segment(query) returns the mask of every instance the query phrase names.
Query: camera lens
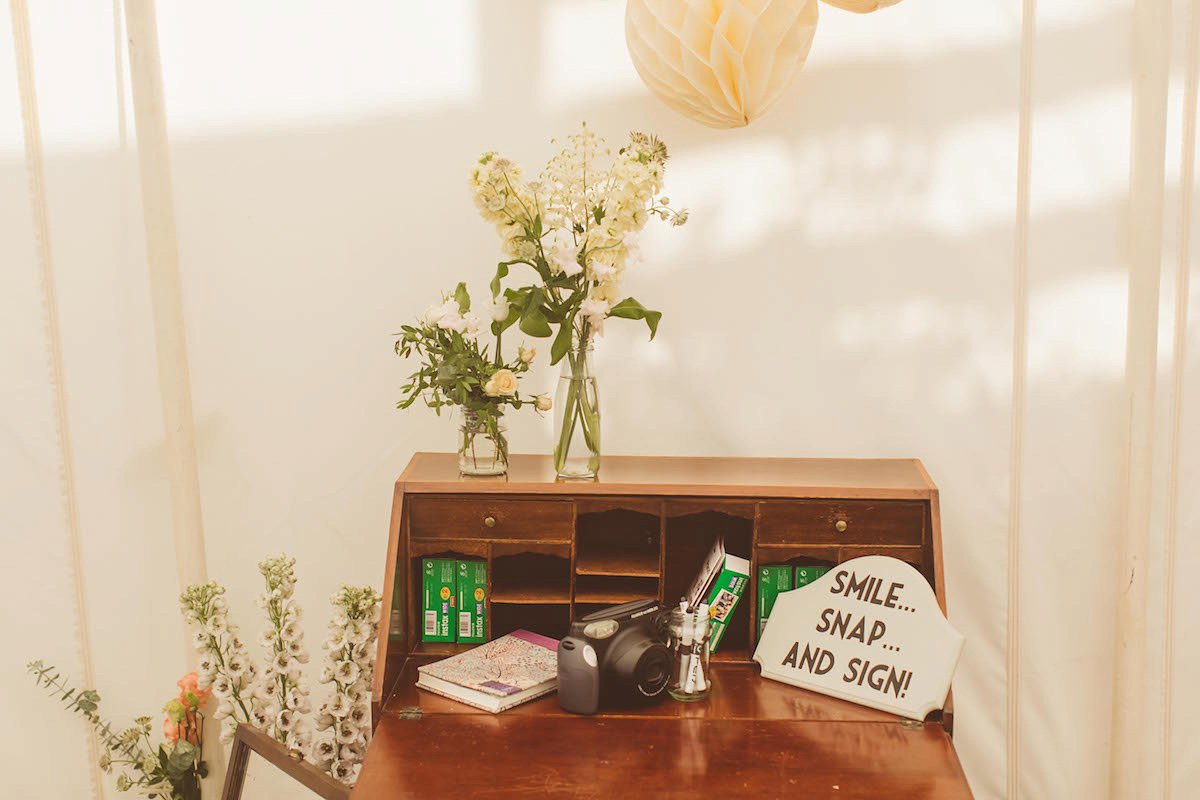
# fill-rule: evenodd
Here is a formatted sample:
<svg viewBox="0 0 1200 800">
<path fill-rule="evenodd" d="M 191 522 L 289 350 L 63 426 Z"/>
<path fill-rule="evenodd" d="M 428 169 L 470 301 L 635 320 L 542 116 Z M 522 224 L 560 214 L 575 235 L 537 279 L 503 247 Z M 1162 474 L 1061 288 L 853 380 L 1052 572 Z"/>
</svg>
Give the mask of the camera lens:
<svg viewBox="0 0 1200 800">
<path fill-rule="evenodd" d="M 670 677 L 672 663 L 670 652 L 666 646 L 660 643 L 652 643 L 643 653 L 634 671 L 636 686 L 641 693 L 648 697 L 656 696 L 663 691 Z"/>
<path fill-rule="evenodd" d="M 612 681 L 610 688 L 614 699 L 623 698 L 627 701 L 654 698 L 663 692 L 669 680 L 672 663 L 670 652 L 665 644 L 646 635 L 644 631 L 630 630 L 625 635 L 619 634 L 609 651 Z"/>
</svg>

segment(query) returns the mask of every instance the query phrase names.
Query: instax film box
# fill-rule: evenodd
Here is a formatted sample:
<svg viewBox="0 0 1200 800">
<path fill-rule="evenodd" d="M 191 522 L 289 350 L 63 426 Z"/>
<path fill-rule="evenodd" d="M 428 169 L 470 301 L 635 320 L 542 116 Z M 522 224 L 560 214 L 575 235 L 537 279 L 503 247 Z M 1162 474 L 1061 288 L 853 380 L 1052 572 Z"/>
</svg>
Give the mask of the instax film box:
<svg viewBox="0 0 1200 800">
<path fill-rule="evenodd" d="M 429 642 L 455 642 L 455 630 L 453 626 L 456 584 L 456 561 L 452 559 L 423 559 L 423 640 Z"/>
<path fill-rule="evenodd" d="M 458 561 L 457 566 L 457 609 L 458 619 L 457 642 L 481 643 L 486 641 L 486 605 L 487 563 L 483 561 Z"/>
<path fill-rule="evenodd" d="M 711 623 L 711 650 L 716 651 L 734 610 L 748 583 L 750 574 L 750 563 L 748 559 L 727 553 L 723 536 L 719 536 L 713 544 L 702 564 L 699 572 L 685 596 L 689 606 L 696 607 L 701 597 L 707 598 Z"/>
<path fill-rule="evenodd" d="M 725 554 L 721 571 L 708 596 L 709 612 L 711 619 L 711 650 L 715 651 L 718 647 L 734 611 L 749 581 L 750 564 L 748 560 L 731 554 Z"/>
<path fill-rule="evenodd" d="M 795 578 L 794 585 L 796 589 L 807 585 L 813 582 L 829 571 L 829 567 L 813 566 L 800 566 L 795 569 Z"/>
<path fill-rule="evenodd" d="M 792 587 L 792 566 L 786 565 L 768 565 L 759 567 L 757 596 L 758 600 L 757 616 L 759 635 L 764 630 L 774 604 L 779 593 L 789 591 Z"/>
</svg>

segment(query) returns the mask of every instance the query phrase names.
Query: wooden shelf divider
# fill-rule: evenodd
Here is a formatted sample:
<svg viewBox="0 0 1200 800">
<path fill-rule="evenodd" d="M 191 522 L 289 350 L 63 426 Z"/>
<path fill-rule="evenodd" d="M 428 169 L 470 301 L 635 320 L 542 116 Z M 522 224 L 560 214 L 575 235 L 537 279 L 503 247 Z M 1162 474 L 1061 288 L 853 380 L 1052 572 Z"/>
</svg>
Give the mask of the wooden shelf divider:
<svg viewBox="0 0 1200 800">
<path fill-rule="evenodd" d="M 648 593 L 644 592 L 597 589 L 576 591 L 575 602 L 579 604 L 605 604 L 614 605 L 640 599 L 655 599 L 657 594 L 657 586 L 654 592 Z"/>
<path fill-rule="evenodd" d="M 636 577 L 658 577 L 660 573 L 659 564 L 661 554 L 657 550 L 638 553 L 626 553 L 612 552 L 606 553 L 581 551 L 577 553 L 575 571 L 579 575 L 621 576 Z"/>
<path fill-rule="evenodd" d="M 563 590 L 541 587 L 494 589 L 491 600 L 492 604 L 567 604 L 571 602 L 569 590 Z"/>
</svg>

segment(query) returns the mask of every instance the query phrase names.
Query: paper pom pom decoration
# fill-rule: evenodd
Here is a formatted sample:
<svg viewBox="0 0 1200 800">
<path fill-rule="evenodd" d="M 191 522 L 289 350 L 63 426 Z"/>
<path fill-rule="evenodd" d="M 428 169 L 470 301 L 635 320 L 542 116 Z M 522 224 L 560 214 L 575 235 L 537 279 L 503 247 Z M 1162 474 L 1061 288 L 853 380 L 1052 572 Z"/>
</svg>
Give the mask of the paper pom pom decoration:
<svg viewBox="0 0 1200 800">
<path fill-rule="evenodd" d="M 857 13 L 869 13 L 888 6 L 894 5 L 901 0 L 824 0 L 829 4 L 841 9 Z"/>
<path fill-rule="evenodd" d="M 743 126 L 763 115 L 779 98 L 805 62 L 814 37 L 818 15 L 817 0 L 628 0 L 626 11 L 626 41 L 635 68 L 650 90 L 671 108 L 709 127 L 722 128 Z"/>
</svg>

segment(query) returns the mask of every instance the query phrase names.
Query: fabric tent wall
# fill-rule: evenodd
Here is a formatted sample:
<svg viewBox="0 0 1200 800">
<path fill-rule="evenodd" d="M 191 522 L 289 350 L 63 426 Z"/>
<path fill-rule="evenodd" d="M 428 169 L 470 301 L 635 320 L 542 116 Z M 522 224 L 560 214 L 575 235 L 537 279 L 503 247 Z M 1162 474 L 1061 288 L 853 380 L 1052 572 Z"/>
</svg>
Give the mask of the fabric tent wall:
<svg viewBox="0 0 1200 800">
<path fill-rule="evenodd" d="M 666 312 L 657 340 L 615 323 L 598 348 L 608 452 L 787 456 L 920 456 L 941 488 L 950 618 L 969 640 L 955 682 L 957 748 L 978 797 L 1102 797 L 1107 792 L 1114 639 L 1125 488 L 1127 233 L 1139 210 L 1129 208 L 1133 0 L 1026 2 L 1023 19 L 1011 2 L 912 1 L 864 18 L 823 6 L 814 51 L 791 92 L 769 116 L 744 131 L 712 132 L 673 115 L 642 88 L 624 52 L 621 0 L 444 0 L 438 3 L 295 3 L 281 16 L 271 4 L 224 1 L 158 9 L 209 575 L 228 585 L 236 620 L 256 631 L 257 560 L 281 550 L 296 555 L 312 644 L 338 583 L 380 583 L 392 482 L 413 451 L 447 449 L 451 423 L 419 410 L 400 415 L 391 407 L 406 370 L 391 354 L 389 333 L 461 278 L 482 292 L 498 254 L 492 231 L 476 217 L 464 184 L 471 159 L 494 147 L 533 170 L 582 118 L 614 142 L 631 129 L 657 130 L 672 148 L 667 192 L 693 213 L 686 228 L 649 231 L 627 291 Z M 2 462 L 7 557 L 0 568 L 0 640 L 10 643 L 0 678 L 10 723 L 0 737 L 6 787 L 13 796 L 84 796 L 90 783 L 83 730 L 31 690 L 21 663 L 37 656 L 80 670 L 51 385 L 43 363 L 55 336 L 62 346 L 94 676 L 113 719 L 158 709 L 185 667 L 146 263 L 119 11 L 53 0 L 30 9 L 60 330 L 44 332 L 11 29 L 0 27 L 0 235 L 5 379 Z M 1200 470 L 1200 426 L 1193 401 L 1171 425 L 1200 368 L 1195 325 L 1174 345 L 1176 255 L 1186 271 L 1196 261 L 1178 233 L 1195 224 L 1179 156 L 1188 140 L 1186 25 L 1179 24 L 1171 78 L 1156 464 L 1157 510 L 1176 504 L 1177 562 L 1155 550 L 1156 576 L 1200 565 L 1194 486 Z M 1182 624 L 1200 589 L 1177 582 L 1172 706 L 1177 708 L 1166 764 L 1176 797 L 1200 780 L 1200 703 L 1182 677 L 1198 646 Z M 548 452 L 551 422 L 528 413 L 510 423 L 516 451 Z M 1168 638 L 1161 581 L 1155 584 L 1151 643 Z M 549 390 L 556 375 L 544 367 L 530 379 Z M 1181 21 L 1195 4 L 1175 3 Z"/>
</svg>

